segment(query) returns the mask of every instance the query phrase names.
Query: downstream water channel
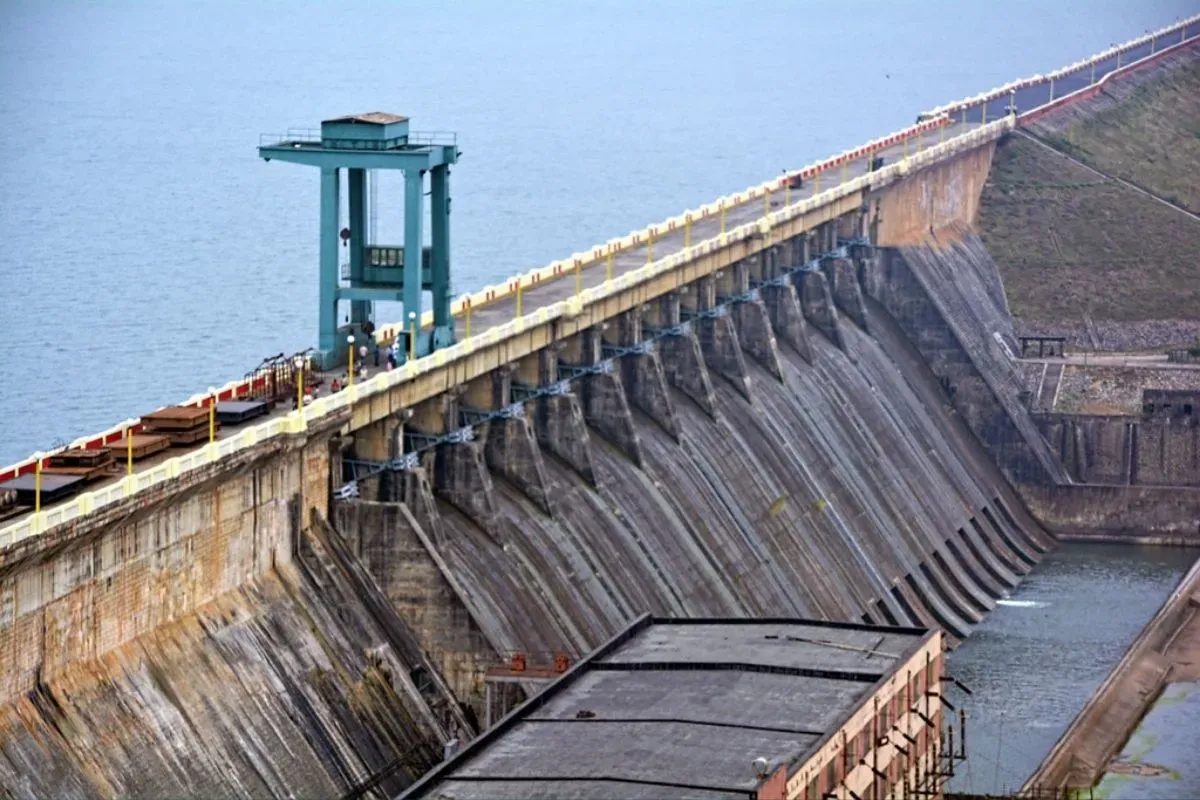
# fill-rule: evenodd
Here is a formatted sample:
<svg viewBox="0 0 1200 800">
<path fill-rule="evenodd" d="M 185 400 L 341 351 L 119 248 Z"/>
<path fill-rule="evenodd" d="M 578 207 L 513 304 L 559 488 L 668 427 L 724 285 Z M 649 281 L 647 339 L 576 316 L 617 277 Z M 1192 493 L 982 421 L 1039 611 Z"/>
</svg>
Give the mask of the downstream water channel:
<svg viewBox="0 0 1200 800">
<path fill-rule="evenodd" d="M 948 696 L 967 712 L 967 761 L 958 764 L 949 788 L 960 792 L 985 793 L 1016 789 L 1028 778 L 1198 555 L 1200 550 L 1069 543 L 1045 558 L 948 659 L 948 671 L 974 692 L 971 697 L 952 687 Z"/>
</svg>

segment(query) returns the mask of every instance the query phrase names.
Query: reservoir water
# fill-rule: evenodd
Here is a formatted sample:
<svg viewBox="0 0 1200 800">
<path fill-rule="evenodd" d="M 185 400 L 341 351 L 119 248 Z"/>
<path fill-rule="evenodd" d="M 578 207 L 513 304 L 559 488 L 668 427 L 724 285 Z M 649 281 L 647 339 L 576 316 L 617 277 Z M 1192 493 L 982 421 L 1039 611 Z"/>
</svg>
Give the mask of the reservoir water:
<svg viewBox="0 0 1200 800">
<path fill-rule="evenodd" d="M 1047 71 L 1196 11 L 1193 0 L 756 0 L 625 0 L 412 2 L 236 0 L 6 0 L 0 4 L 0 320 L 0 463 L 8 463 L 243 375 L 268 355 L 305 349 L 316 337 L 318 177 L 314 170 L 257 159 L 259 133 L 314 126 L 329 116 L 379 109 L 411 115 L 415 130 L 457 130 L 464 155 L 452 178 L 454 290 L 471 291 L 908 125 L 919 111 L 1031 74 Z M 380 240 L 400 238 L 400 216 L 383 213 L 377 223 Z M 383 181 L 379 200 L 397 202 L 400 187 Z"/>
<path fill-rule="evenodd" d="M 959 766 L 949 786 L 958 791 L 983 794 L 1021 787 L 1197 557 L 1200 550 L 1069 543 L 1046 557 L 948 659 L 948 671 L 975 693 L 970 697 L 951 687 L 948 698 L 967 709 L 967 761 Z"/>
</svg>

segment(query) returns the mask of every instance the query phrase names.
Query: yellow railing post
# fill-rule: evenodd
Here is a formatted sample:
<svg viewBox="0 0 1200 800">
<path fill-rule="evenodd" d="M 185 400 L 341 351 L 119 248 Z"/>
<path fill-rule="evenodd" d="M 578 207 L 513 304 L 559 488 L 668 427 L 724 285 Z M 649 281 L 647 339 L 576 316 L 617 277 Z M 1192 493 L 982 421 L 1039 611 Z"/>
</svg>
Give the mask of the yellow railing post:
<svg viewBox="0 0 1200 800">
<path fill-rule="evenodd" d="M 903 151 L 903 158 L 906 159 L 909 157 L 909 137 L 905 136 L 902 143 Z"/>
<path fill-rule="evenodd" d="M 652 263 L 653 261 L 654 231 L 655 230 L 649 228 L 647 246 L 647 264 Z"/>
<path fill-rule="evenodd" d="M 520 318 L 522 315 L 523 285 L 521 279 L 518 279 L 516 291 L 515 316 Z"/>
<path fill-rule="evenodd" d="M 766 190 L 764 197 L 764 216 L 771 214 L 771 194 L 770 190 Z"/>
<path fill-rule="evenodd" d="M 303 361 L 298 357 L 296 367 L 297 403 L 297 409 L 302 409 L 304 404 L 304 370 Z"/>
<path fill-rule="evenodd" d="M 355 338 L 352 334 L 347 336 L 348 354 L 348 385 L 353 385 L 355 381 L 355 350 L 354 348 Z"/>
<path fill-rule="evenodd" d="M 986 124 L 987 116 L 987 101 L 983 101 L 981 108 L 981 125 Z"/>
<path fill-rule="evenodd" d="M 790 178 L 785 180 L 784 192 L 785 194 L 784 204 L 785 208 L 790 207 L 791 203 L 790 199 L 791 183 Z"/>
<path fill-rule="evenodd" d="M 41 505 L 42 468 L 42 454 L 39 452 L 35 457 L 35 504 L 34 513 L 40 513 Z"/>
<path fill-rule="evenodd" d="M 1095 62 L 1092 62 L 1090 68 L 1090 72 L 1089 85 L 1095 83 Z"/>
<path fill-rule="evenodd" d="M 923 130 L 918 132 L 918 146 L 917 151 L 918 153 L 922 152 L 924 147 L 923 142 L 924 134 Z"/>
<path fill-rule="evenodd" d="M 840 172 L 840 183 L 844 184 L 847 180 L 848 170 L 848 162 L 843 161 Z"/>
<path fill-rule="evenodd" d="M 814 194 L 819 194 L 821 190 L 821 181 L 822 173 L 818 170 L 815 174 L 815 185 Z"/>
<path fill-rule="evenodd" d="M 127 475 L 133 475 L 134 471 L 133 464 L 133 436 L 132 427 L 128 427 L 126 431 L 127 459 Z"/>
<path fill-rule="evenodd" d="M 684 241 L 684 245 L 685 249 L 691 247 L 691 220 L 690 215 L 685 218 Z"/>
<path fill-rule="evenodd" d="M 582 292 L 582 261 L 575 261 L 575 294 L 577 295 Z"/>
<path fill-rule="evenodd" d="M 471 338 L 471 331 L 472 309 L 469 298 L 466 302 L 465 313 L 465 338 Z"/>
<path fill-rule="evenodd" d="M 612 249 L 610 245 L 606 258 L 606 281 L 610 281 L 613 279 L 614 265 L 614 258 Z"/>
<path fill-rule="evenodd" d="M 409 360 L 412 361 L 416 359 L 416 355 L 417 335 L 418 331 L 417 326 L 417 315 L 415 311 L 410 311 L 408 316 L 409 318 Z"/>
<path fill-rule="evenodd" d="M 939 126 L 939 144 L 944 143 L 945 139 L 946 129 L 947 126 L 944 124 Z"/>
<path fill-rule="evenodd" d="M 216 424 L 216 411 L 217 399 L 216 390 L 210 387 L 209 410 L 209 443 L 215 442 Z"/>
<path fill-rule="evenodd" d="M 723 200 L 720 205 L 720 234 L 723 235 L 726 233 L 726 212 Z"/>
</svg>

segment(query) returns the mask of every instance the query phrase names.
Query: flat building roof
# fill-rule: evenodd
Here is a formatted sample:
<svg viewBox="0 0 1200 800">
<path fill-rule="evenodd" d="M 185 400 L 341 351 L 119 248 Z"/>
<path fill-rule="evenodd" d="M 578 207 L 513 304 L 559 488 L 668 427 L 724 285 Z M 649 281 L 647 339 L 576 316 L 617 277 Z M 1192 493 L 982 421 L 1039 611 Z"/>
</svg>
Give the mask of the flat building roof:
<svg viewBox="0 0 1200 800">
<path fill-rule="evenodd" d="M 767 758 L 769 775 L 783 763 L 801 765 L 902 662 L 912 656 L 934 632 L 921 629 L 790 619 L 662 619 L 646 614 L 411 787 L 400 797 L 469 800 L 488 798 L 744 798 L 753 795 L 761 780 L 753 765 L 757 758 Z"/>
</svg>

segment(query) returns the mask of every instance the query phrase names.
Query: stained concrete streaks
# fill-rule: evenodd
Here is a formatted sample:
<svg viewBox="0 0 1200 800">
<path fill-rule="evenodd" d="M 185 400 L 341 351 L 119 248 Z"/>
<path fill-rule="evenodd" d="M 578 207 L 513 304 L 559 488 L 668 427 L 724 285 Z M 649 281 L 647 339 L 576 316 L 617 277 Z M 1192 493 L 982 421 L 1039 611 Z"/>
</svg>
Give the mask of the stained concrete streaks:
<svg viewBox="0 0 1200 800">
<path fill-rule="evenodd" d="M 628 413 L 636 434 L 640 466 L 631 463 L 630 452 L 593 424 L 575 430 L 576 452 L 568 462 L 540 436 L 537 443 L 547 495 L 554 498 L 550 515 L 519 486 L 501 477 L 492 482 L 496 512 L 485 528 L 449 496 L 416 479 L 406 501 L 412 517 L 388 513 L 386 504 L 347 500 L 337 511 L 338 524 L 395 604 L 402 605 L 428 652 L 448 669 L 447 681 L 479 703 L 479 667 L 493 650 L 581 656 L 645 611 L 664 616 L 802 616 L 941 626 L 960 637 L 1035 563 L 1049 539 L 1025 513 L 979 445 L 948 409 L 935 379 L 876 303 L 863 297 L 859 314 L 868 329 L 824 312 L 832 337 L 801 321 L 808 359 L 789 346 L 775 348 L 783 380 L 749 357 L 730 376 L 706 370 L 713 400 L 712 414 L 679 391 L 672 402 L 678 439 L 634 406 Z M 745 347 L 733 326 L 701 345 L 708 358 Z M 400 566 L 392 549 L 400 547 L 430 567 Z M 462 610 L 451 614 L 433 607 L 434 596 Z M 586 452 L 587 473 L 575 466 Z"/>
</svg>

